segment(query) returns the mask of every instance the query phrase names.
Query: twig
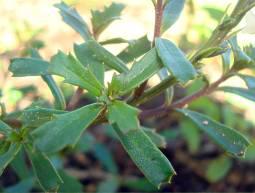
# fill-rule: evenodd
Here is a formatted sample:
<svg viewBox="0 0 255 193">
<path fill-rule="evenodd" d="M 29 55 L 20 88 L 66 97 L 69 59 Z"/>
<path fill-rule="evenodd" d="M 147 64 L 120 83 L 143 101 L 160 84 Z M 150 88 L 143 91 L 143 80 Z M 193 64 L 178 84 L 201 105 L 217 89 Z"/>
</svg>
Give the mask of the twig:
<svg viewBox="0 0 255 193">
<path fill-rule="evenodd" d="M 79 101 L 83 93 L 83 89 L 79 87 L 71 98 L 67 106 L 67 110 L 73 110 L 75 108 Z"/>
<path fill-rule="evenodd" d="M 232 74 L 228 74 L 230 75 L 223 76 L 215 82 L 210 85 L 203 88 L 197 92 L 193 94 L 183 98 L 173 103 L 172 104 L 172 105 L 165 107 L 160 107 L 155 109 L 149 110 L 144 111 L 140 113 L 139 117 L 142 119 L 143 119 L 154 116 L 163 116 L 163 115 L 168 113 L 175 108 L 181 108 L 195 100 L 203 96 L 207 95 L 211 93 L 223 82 L 231 76 L 232 76 Z"/>
<path fill-rule="evenodd" d="M 164 9 L 163 4 L 163 0 L 158 0 L 155 6 L 155 18 L 154 35 L 152 45 L 153 48 L 155 45 L 155 39 L 160 36 L 160 32 L 162 20 L 163 12 Z M 134 93 L 134 99 L 140 98 L 140 97 L 144 92 L 146 88 L 147 84 L 148 81 L 146 81 L 140 85 L 141 86 L 137 88 Z"/>
</svg>

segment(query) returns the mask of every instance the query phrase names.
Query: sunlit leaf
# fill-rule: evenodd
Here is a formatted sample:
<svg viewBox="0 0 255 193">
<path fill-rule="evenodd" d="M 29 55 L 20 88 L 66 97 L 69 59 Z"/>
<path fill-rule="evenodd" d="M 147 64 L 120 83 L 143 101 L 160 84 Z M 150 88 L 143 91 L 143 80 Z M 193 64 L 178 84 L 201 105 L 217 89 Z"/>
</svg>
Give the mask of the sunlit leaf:
<svg viewBox="0 0 255 193">
<path fill-rule="evenodd" d="M 156 41 L 156 46 L 158 54 L 166 68 L 170 71 L 171 74 L 175 77 L 183 84 L 184 84 L 188 81 L 193 79 L 196 77 L 197 73 L 195 69 L 185 56 L 184 53 L 171 42 L 170 41 L 165 39 L 157 38 Z"/>
<path fill-rule="evenodd" d="M 75 9 L 70 7 L 66 4 L 64 2 L 60 2 L 62 3 L 55 4 L 55 7 L 59 9 L 64 22 L 70 26 L 83 37 L 84 40 L 87 40 L 91 38 L 91 37 L 88 26 L 87 25 L 83 19 Z"/>
<path fill-rule="evenodd" d="M 103 64 L 103 63 L 98 60 L 93 56 L 93 52 L 89 49 L 87 42 L 79 45 L 75 44 L 74 46 L 74 50 L 75 54 L 78 59 L 83 65 L 91 70 L 91 71 L 96 77 L 100 82 L 102 84 L 104 84 L 104 72 L 105 68 Z"/>
<path fill-rule="evenodd" d="M 12 72 L 14 77 L 32 76 L 36 76 L 47 75 L 48 73 L 48 71 L 49 63 L 41 59 L 33 58 L 16 58 L 11 60 L 11 63 L 8 70 Z"/>
<path fill-rule="evenodd" d="M 59 51 L 57 55 L 53 56 L 51 60 L 51 64 L 49 68 L 49 72 L 53 74 L 61 76 L 65 78 L 65 82 L 78 86 L 87 90 L 92 94 L 96 96 L 100 96 L 104 88 L 102 84 L 97 80 L 95 76 L 89 69 L 85 67 L 70 54 L 68 56 L 64 54 L 65 53 Z"/>
<path fill-rule="evenodd" d="M 163 14 L 163 16 L 161 29 L 161 33 L 163 33 L 173 25 L 178 19 L 184 7 L 185 1 L 186 0 L 170 0 L 166 5 Z"/>
<path fill-rule="evenodd" d="M 255 102 L 255 90 L 249 90 L 245 88 L 233 87 L 223 86 L 225 87 L 221 87 L 217 89 L 220 91 L 222 91 L 237 95 L 238 95 L 247 99 Z"/>
<path fill-rule="evenodd" d="M 151 48 L 151 43 L 148 39 L 147 35 L 144 36 L 136 40 L 134 40 L 122 51 L 117 55 L 121 60 L 127 63 L 134 61 L 134 60 L 150 50 Z"/>
<path fill-rule="evenodd" d="M 91 12 L 92 16 L 91 20 L 93 28 L 94 35 L 98 36 L 102 31 L 106 28 L 115 20 L 120 18 L 120 15 L 125 6 L 123 4 L 119 3 L 112 3 L 111 5 L 107 7 L 106 5 L 104 8 L 105 9 L 101 11 L 97 10 L 92 10 Z"/>
<path fill-rule="evenodd" d="M 255 87 L 255 76 L 246 75 L 242 74 L 238 74 L 238 76 L 242 78 L 245 82 L 248 88 L 249 89 L 253 89 L 254 91 Z"/>
<path fill-rule="evenodd" d="M 156 51 L 155 49 L 152 49 L 144 55 L 142 59 L 134 63 L 132 67 L 129 72 L 124 74 L 120 74 L 119 76 L 114 76 L 111 84 L 111 88 L 114 92 L 123 94 L 128 92 L 137 87 L 145 81 L 151 77 L 159 71 L 162 67 L 157 56 Z"/>
<path fill-rule="evenodd" d="M 190 118 L 193 122 L 213 140 L 219 145 L 226 151 L 234 155 L 235 156 L 243 157 L 247 148 L 250 144 L 246 137 L 245 137 L 240 133 L 239 132 L 213 120 L 209 117 L 205 115 L 192 111 L 185 109 L 178 109 L 177 111 L 182 113 L 186 116 Z"/>
<path fill-rule="evenodd" d="M 115 56 L 100 45 L 100 44 L 93 40 L 87 41 L 88 47 L 93 54 L 92 55 L 95 59 L 101 62 L 105 65 L 112 69 L 113 69 L 121 73 L 122 72 L 127 72 L 128 70 L 128 68 L 126 67 L 124 62 L 117 57 Z"/>
</svg>

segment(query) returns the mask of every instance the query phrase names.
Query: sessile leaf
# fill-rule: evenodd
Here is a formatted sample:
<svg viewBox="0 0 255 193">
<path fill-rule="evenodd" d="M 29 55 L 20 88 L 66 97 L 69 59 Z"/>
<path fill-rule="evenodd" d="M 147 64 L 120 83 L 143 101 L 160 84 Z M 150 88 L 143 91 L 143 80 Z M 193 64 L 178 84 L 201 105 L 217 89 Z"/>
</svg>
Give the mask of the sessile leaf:
<svg viewBox="0 0 255 193">
<path fill-rule="evenodd" d="M 160 188 L 162 184 L 170 182 L 172 177 L 176 174 L 171 164 L 168 160 L 164 155 L 144 132 L 142 129 L 138 128 L 129 131 L 125 133 L 119 128 L 117 124 L 113 124 L 113 127 L 117 134 L 121 143 L 131 158 L 137 166 L 142 172 L 148 180 L 150 182 L 156 187 Z"/>
<path fill-rule="evenodd" d="M 53 74 L 61 76 L 65 78 L 65 82 L 78 86 L 85 89 L 89 92 L 95 96 L 99 96 L 102 94 L 104 86 L 99 82 L 95 76 L 89 69 L 85 67 L 70 54 L 66 56 L 63 52 L 59 51 L 56 55 L 52 57 L 51 61 L 51 65 L 49 67 L 49 72 Z"/>
<path fill-rule="evenodd" d="M 105 9 L 101 11 L 97 10 L 92 10 L 91 12 L 92 16 L 91 20 L 93 28 L 94 35 L 98 36 L 102 31 L 106 28 L 115 20 L 120 18 L 120 15 L 125 6 L 123 4 L 119 3 L 112 3 L 111 5 L 107 7 L 106 5 L 104 8 Z"/>
<path fill-rule="evenodd" d="M 161 29 L 161 33 L 163 33 L 173 25 L 178 19 L 184 7 L 185 1 L 186 0 L 172 0 L 168 1 L 164 9 L 162 23 Z"/>
<path fill-rule="evenodd" d="M 100 104 L 91 104 L 71 112 L 60 115 L 56 115 L 55 119 L 46 123 L 33 131 L 32 135 L 34 139 L 34 142 L 38 149 L 44 152 L 55 152 L 60 150 L 68 145 L 75 145 L 79 139 L 82 133 L 98 116 L 103 109 L 103 106 Z"/>
<path fill-rule="evenodd" d="M 139 127 L 139 122 L 137 117 L 139 112 L 139 110 L 125 103 L 126 102 L 118 101 L 117 100 L 113 102 L 108 106 L 108 120 L 109 120 L 111 124 L 117 123 L 122 132 L 125 133 L 131 130 L 135 129 Z"/>
<path fill-rule="evenodd" d="M 45 154 L 37 150 L 31 150 L 33 149 L 27 147 L 26 149 L 27 153 L 32 165 L 33 170 L 40 185 L 45 192 L 51 192 L 56 191 L 63 182 L 61 178 L 49 159 Z"/>
<path fill-rule="evenodd" d="M 193 111 L 185 109 L 177 109 L 178 112 L 182 113 L 186 116 L 190 118 L 193 122 L 213 140 L 219 145 L 226 151 L 231 154 L 238 157 L 243 157 L 245 154 L 246 149 L 247 149 L 250 144 L 249 140 L 240 133 L 239 132 L 224 125 L 213 120 L 209 117 Z"/>
<path fill-rule="evenodd" d="M 160 38 L 156 38 L 156 46 L 157 52 L 162 62 L 172 75 L 183 84 L 184 84 L 188 81 L 194 79 L 197 75 L 197 73 L 195 69 L 189 60 L 185 57 L 184 53 L 171 42 L 168 40 Z"/>
<path fill-rule="evenodd" d="M 237 95 L 238 95 L 254 102 L 255 102 L 255 91 L 254 89 L 250 89 L 235 87 L 223 86 L 225 87 L 221 87 L 216 90 L 221 91 L 222 91 Z"/>
<path fill-rule="evenodd" d="M 32 76 L 36 76 L 47 75 L 48 73 L 49 62 L 45 61 L 41 59 L 35 58 L 14 58 L 16 59 L 12 59 L 8 70 L 12 72 L 14 77 Z"/>
<path fill-rule="evenodd" d="M 70 26 L 83 37 L 84 40 L 88 40 L 91 39 L 91 35 L 89 31 L 89 29 L 86 23 L 76 10 L 76 9 L 69 7 L 66 3 L 62 2 L 54 5 L 56 6 L 54 7 L 58 8 L 63 19 L 63 20 L 66 24 Z"/>
<path fill-rule="evenodd" d="M 112 81 L 110 87 L 113 93 L 118 93 L 123 94 L 127 93 L 133 89 L 137 87 L 145 81 L 147 80 L 159 71 L 162 67 L 158 58 L 155 48 L 153 48 L 144 55 L 143 58 L 133 64 L 133 65 L 129 72 L 121 74 L 118 76 L 114 76 Z"/>
</svg>

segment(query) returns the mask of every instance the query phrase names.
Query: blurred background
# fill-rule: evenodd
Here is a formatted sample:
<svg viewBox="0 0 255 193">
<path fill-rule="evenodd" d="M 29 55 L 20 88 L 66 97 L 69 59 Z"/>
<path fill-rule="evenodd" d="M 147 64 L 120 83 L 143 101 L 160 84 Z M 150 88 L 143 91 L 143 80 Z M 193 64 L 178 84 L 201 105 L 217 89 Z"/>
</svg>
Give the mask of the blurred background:
<svg viewBox="0 0 255 193">
<path fill-rule="evenodd" d="M 46 84 L 38 77 L 12 78 L 8 70 L 10 58 L 26 56 L 31 48 L 38 48 L 43 57 L 48 60 L 59 50 L 66 52 L 73 52 L 73 43 L 82 43 L 82 38 L 61 20 L 58 10 L 52 6 L 59 0 L 0 0 L 0 101 L 6 104 L 7 112 L 26 108 L 35 100 L 52 102 L 53 98 Z M 167 147 L 163 150 L 176 169 L 178 176 L 174 177 L 173 182 L 170 186 L 166 186 L 162 191 L 255 191 L 255 169 L 254 165 L 255 157 L 255 147 L 251 146 L 245 159 L 237 160 L 226 155 L 212 143 L 189 121 L 180 117 L 168 116 L 158 119 L 142 120 L 143 125 L 154 128 L 167 139 Z M 144 178 L 125 153 L 116 140 L 108 125 L 103 125 L 89 130 L 90 132 L 85 134 L 75 150 L 68 149 L 61 156 L 53 156 L 52 159 L 59 168 L 65 168 L 76 189 L 88 192 L 115 192 L 119 191 L 130 192 L 137 191 L 150 192 L 155 190 Z M 165 33 L 164 37 L 172 40 L 188 55 L 192 54 L 199 46 L 209 38 L 213 30 L 220 21 L 227 7 L 232 8 L 236 0 L 186 0 L 185 9 L 178 21 L 172 28 Z M 193 102 L 189 107 L 195 110 L 201 111 L 217 120 L 237 129 L 249 136 L 253 142 L 255 138 L 254 130 L 255 118 L 254 103 L 234 95 L 221 93 L 215 93 L 209 97 L 203 97 Z M 136 39 L 146 34 L 150 40 L 152 38 L 154 22 L 154 12 L 152 3 L 148 0 L 115 0 L 114 2 L 124 3 L 126 7 L 120 20 L 116 21 L 99 37 L 101 41 L 115 37 L 124 37 L 128 39 Z M 242 30 L 237 37 L 241 45 L 255 44 L 255 11 L 251 10 L 237 28 Z M 75 6 L 84 19 L 89 23 L 91 9 L 101 9 L 112 2 L 111 0 L 66 0 L 65 2 Z M 0 183 L 4 191 L 9 192 L 17 191 L 24 180 L 16 171 L 15 166 L 12 167 L 0 179 Z M 205 60 L 206 65 L 202 69 L 212 81 L 219 77 L 222 69 L 220 56 Z M 75 89 L 69 85 L 61 83 L 61 79 L 56 78 L 64 92 L 66 98 L 69 99 Z M 223 84 L 244 87 L 244 82 L 238 78 L 232 78 Z M 201 83 L 198 81 L 186 88 L 185 93 L 190 93 L 201 87 Z M 126 45 L 106 46 L 111 52 L 118 54 Z M 86 92 L 80 105 L 88 103 L 90 99 Z M 160 104 L 162 96 L 153 100 L 151 106 Z M 176 97 L 183 95 L 183 88 L 176 88 L 177 92 Z M 35 182 L 31 180 L 23 184 L 23 188 L 30 186 Z M 157 84 L 158 79 L 154 78 L 150 81 L 150 85 Z M 244 73 L 253 74 L 251 70 Z"/>
</svg>

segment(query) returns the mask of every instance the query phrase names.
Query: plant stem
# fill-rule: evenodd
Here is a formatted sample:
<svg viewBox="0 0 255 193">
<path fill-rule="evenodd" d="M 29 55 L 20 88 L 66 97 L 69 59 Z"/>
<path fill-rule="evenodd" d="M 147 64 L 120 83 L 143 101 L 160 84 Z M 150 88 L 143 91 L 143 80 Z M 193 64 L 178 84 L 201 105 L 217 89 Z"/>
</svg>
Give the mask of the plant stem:
<svg viewBox="0 0 255 193">
<path fill-rule="evenodd" d="M 199 60 L 202 57 L 199 57 L 202 52 L 207 49 L 213 47 L 219 46 L 233 28 L 237 26 L 243 18 L 247 12 L 248 11 L 253 7 L 255 6 L 255 4 L 254 0 L 239 0 L 234 9 L 228 18 L 222 21 L 222 23 L 216 27 L 216 28 L 212 33 L 212 35 L 204 45 L 192 56 L 191 61 L 195 66 Z"/>
<path fill-rule="evenodd" d="M 143 119 L 154 116 L 161 116 L 168 113 L 175 108 L 181 108 L 195 100 L 203 96 L 207 95 L 211 93 L 223 82 L 227 79 L 232 76 L 232 74 L 228 74 L 228 75 L 223 76 L 215 82 L 210 85 L 211 86 L 206 86 L 200 90 L 193 94 L 183 98 L 173 103 L 169 106 L 165 107 L 161 107 L 150 110 L 147 110 L 140 113 L 142 114 L 139 115 L 141 119 Z"/>
<path fill-rule="evenodd" d="M 169 76 L 157 85 L 156 86 L 151 88 L 144 92 L 142 96 L 130 102 L 130 104 L 134 105 L 138 105 L 144 103 L 148 101 L 154 97 L 158 95 L 164 91 L 168 88 L 176 83 L 177 83 L 177 81 L 173 76 Z"/>
<path fill-rule="evenodd" d="M 163 12 L 164 9 L 163 0 L 157 0 L 157 2 L 155 6 L 155 18 L 154 31 L 154 35 L 152 43 L 152 47 L 156 46 L 155 45 L 155 39 L 158 37 L 160 37 L 160 32 L 162 20 Z M 144 92 L 146 88 L 147 84 L 148 81 L 146 81 L 139 86 L 141 87 L 139 87 L 135 90 L 133 98 L 134 98 L 134 100 L 138 99 Z"/>
<path fill-rule="evenodd" d="M 71 98 L 67 106 L 67 110 L 71 110 L 75 109 L 75 108 L 79 101 L 83 93 L 83 89 L 79 87 Z"/>
</svg>

